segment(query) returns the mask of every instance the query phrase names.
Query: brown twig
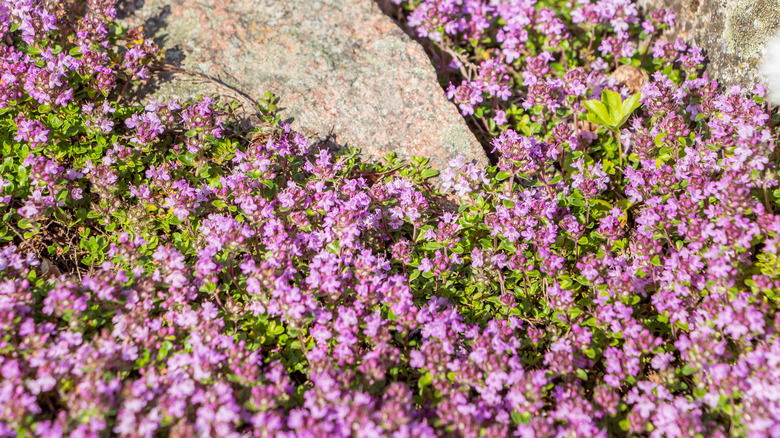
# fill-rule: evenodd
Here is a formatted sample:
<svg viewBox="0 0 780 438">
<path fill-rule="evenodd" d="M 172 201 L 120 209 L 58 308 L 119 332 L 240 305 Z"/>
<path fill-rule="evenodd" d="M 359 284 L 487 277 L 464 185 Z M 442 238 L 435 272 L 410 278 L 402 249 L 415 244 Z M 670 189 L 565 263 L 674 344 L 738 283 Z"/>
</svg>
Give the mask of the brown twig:
<svg viewBox="0 0 780 438">
<path fill-rule="evenodd" d="M 161 71 L 184 74 L 199 77 L 231 91 L 237 94 L 251 103 L 255 108 L 259 106 L 259 102 L 244 92 L 230 85 L 219 79 L 203 73 L 191 71 L 189 70 L 167 64 L 163 64 L 158 70 Z"/>
<path fill-rule="evenodd" d="M 473 79 L 472 75 L 478 70 L 478 67 L 448 47 L 441 45 L 437 45 L 441 51 L 450 55 L 453 59 L 457 59 L 460 63 L 459 69 L 464 78 L 469 80 Z M 470 69 L 467 73 L 464 67 L 465 66 Z"/>
<path fill-rule="evenodd" d="M 28 240 L 21 235 L 12 225 L 8 224 L 10 230 L 14 232 L 21 240 L 21 243 L 25 244 L 25 245 L 37 255 L 38 251 L 30 244 Z"/>
</svg>

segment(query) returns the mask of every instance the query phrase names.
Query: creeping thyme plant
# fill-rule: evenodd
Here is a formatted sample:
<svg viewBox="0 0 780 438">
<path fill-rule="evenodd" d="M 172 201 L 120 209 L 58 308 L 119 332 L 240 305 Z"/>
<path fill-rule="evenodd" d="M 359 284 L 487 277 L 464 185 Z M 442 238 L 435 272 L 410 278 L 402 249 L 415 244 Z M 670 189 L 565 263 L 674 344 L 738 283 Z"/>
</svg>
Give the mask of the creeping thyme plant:
<svg viewBox="0 0 780 438">
<path fill-rule="evenodd" d="M 702 74 L 702 51 L 659 36 L 675 17 L 666 11 L 640 11 L 628 0 L 413 0 L 397 4 L 396 16 L 429 46 L 452 98 L 490 146 L 496 165 L 486 169 L 455 159 L 435 183 L 424 159 L 362 163 L 354 150 L 336 150 L 296 133 L 273 115 L 274 97 L 267 96 L 260 108 L 266 123 L 251 132 L 240 132 L 227 107 L 207 97 L 192 102 L 150 101 L 144 108 L 127 103 L 127 89 L 152 77 L 160 59 L 158 47 L 139 32 L 116 25 L 113 0 L 0 0 L 0 421 L 0 436 L 58 436 L 503 437 L 671 437 L 780 436 L 780 316 L 777 303 L 780 287 L 780 192 L 777 179 L 779 117 L 764 102 L 764 88 L 719 87 Z M 610 74 L 622 65 L 650 72 L 644 87 L 633 91 Z"/>
</svg>

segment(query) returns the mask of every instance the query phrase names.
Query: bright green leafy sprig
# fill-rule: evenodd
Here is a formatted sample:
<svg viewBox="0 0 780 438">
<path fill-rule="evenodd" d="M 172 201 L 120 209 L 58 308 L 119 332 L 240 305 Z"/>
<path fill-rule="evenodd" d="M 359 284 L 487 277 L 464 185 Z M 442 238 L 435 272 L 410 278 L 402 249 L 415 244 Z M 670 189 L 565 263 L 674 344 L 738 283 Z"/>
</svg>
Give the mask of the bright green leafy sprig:
<svg viewBox="0 0 780 438">
<path fill-rule="evenodd" d="M 637 109 L 641 106 L 641 93 L 634 94 L 626 100 L 622 100 L 619 93 L 614 91 L 604 89 L 602 93 L 601 101 L 597 100 L 588 100 L 583 103 L 588 111 L 586 115 L 588 122 L 605 127 L 612 131 L 618 144 L 619 164 L 623 166 L 623 156 L 622 145 L 620 137 L 620 129 L 626 122 L 631 115 Z"/>
</svg>

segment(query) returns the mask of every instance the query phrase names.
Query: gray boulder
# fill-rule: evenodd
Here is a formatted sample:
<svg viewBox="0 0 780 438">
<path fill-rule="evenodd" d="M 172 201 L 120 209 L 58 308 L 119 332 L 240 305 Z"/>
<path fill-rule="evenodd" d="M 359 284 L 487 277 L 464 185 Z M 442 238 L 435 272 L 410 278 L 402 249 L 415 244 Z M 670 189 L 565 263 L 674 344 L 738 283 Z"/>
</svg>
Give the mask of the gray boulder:
<svg viewBox="0 0 780 438">
<path fill-rule="evenodd" d="M 757 68 L 766 52 L 766 44 L 771 37 L 780 27 L 780 0 L 639 0 L 639 5 L 650 11 L 659 8 L 672 9 L 677 15 L 677 22 L 674 28 L 667 30 L 665 37 L 672 41 L 677 37 L 688 43 L 697 45 L 705 49 L 709 62 L 707 70 L 710 76 L 725 84 L 741 84 L 752 87 L 760 78 Z"/>
<path fill-rule="evenodd" d="M 392 151 L 405 158 L 415 155 L 430 157 L 434 168 L 442 169 L 450 159 L 458 155 L 487 164 L 486 154 L 438 83 L 434 68 L 422 48 L 408 36 L 370 0 L 126 0 L 119 4 L 123 22 L 130 26 L 142 25 L 167 52 L 166 61 L 183 69 L 219 79 L 225 86 L 187 74 L 173 74 L 155 82 L 153 92 L 143 98 L 188 97 L 208 93 L 236 98 L 245 114 L 255 111 L 250 102 L 269 90 L 281 98 L 281 118 L 291 121 L 293 128 L 321 138 L 333 133 L 336 143 L 362 148 L 367 157 L 377 159 Z"/>
</svg>

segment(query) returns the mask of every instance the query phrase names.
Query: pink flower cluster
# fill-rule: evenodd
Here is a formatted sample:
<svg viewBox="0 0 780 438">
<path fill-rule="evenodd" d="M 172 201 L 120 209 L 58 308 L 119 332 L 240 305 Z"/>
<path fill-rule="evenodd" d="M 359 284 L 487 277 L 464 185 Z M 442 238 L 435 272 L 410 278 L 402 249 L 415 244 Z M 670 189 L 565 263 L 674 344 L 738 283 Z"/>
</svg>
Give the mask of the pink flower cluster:
<svg viewBox="0 0 780 438">
<path fill-rule="evenodd" d="M 582 102 L 607 87 L 626 91 L 605 73 L 621 57 L 633 57 L 637 31 L 651 34 L 672 17 L 664 12 L 640 18 L 633 3 L 617 0 L 579 1 L 568 16 L 534 1 L 418 1 L 408 22 L 433 40 L 481 41 L 493 32 L 503 47 L 454 93 L 505 102 L 513 124 L 491 138 L 498 165 L 485 170 L 456 158 L 440 177 L 447 198 L 424 182 L 421 169 L 364 165 L 353 155 L 310 140 L 282 123 L 246 138 L 231 130 L 229 119 L 214 100 L 150 102 L 144 109 L 120 105 L 117 86 L 134 77 L 144 77 L 155 48 L 121 57 L 128 65 L 108 63 L 110 2 L 89 0 L 84 17 L 71 20 L 60 2 L 0 2 L 0 27 L 15 43 L 0 49 L 17 62 L 0 61 L 7 133 L 0 178 L 0 236 L 8 236 L 0 251 L 0 436 L 127 436 L 432 437 L 441 436 L 602 437 L 622 435 L 657 437 L 780 436 L 780 311 L 780 207 L 777 174 L 778 119 L 763 103 L 764 88 L 718 90 L 717 84 L 694 73 L 701 53 L 684 45 L 653 45 L 658 66 L 673 65 L 675 74 L 654 73 L 643 88 L 642 106 L 622 129 L 620 139 L 630 151 L 626 166 L 618 166 L 605 147 L 616 138 L 581 123 Z M 564 42 L 609 27 L 591 48 L 596 60 L 561 70 Z M 30 49 L 65 28 L 73 32 L 73 55 Z M 524 122 L 512 100 L 519 96 L 535 120 Z"/>
</svg>

